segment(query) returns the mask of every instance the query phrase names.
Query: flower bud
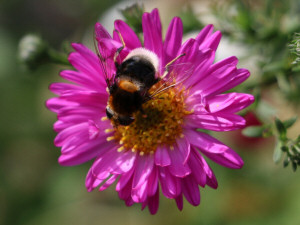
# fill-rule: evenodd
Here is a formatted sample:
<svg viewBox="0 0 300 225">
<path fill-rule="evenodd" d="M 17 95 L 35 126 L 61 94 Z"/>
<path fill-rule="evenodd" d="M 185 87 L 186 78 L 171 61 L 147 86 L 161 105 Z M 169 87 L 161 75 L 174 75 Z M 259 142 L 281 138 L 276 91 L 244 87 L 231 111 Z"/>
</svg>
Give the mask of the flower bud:
<svg viewBox="0 0 300 225">
<path fill-rule="evenodd" d="M 40 64 L 44 62 L 47 57 L 47 45 L 38 35 L 32 34 L 27 34 L 20 40 L 19 45 L 19 58 L 21 62 L 25 64 L 25 66 L 29 68 L 30 69 L 34 69 Z"/>
</svg>

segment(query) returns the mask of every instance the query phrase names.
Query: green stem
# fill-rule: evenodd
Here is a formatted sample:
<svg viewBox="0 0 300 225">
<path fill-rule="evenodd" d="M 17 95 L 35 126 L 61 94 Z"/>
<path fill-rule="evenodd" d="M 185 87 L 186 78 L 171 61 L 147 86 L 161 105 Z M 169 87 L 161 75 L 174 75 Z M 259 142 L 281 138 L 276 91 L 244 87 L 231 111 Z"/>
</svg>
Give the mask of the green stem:
<svg viewBox="0 0 300 225">
<path fill-rule="evenodd" d="M 69 60 L 68 62 L 68 57 L 66 55 L 59 52 L 51 48 L 49 48 L 47 52 L 48 54 L 49 59 L 51 62 L 63 65 L 70 65 Z"/>
</svg>

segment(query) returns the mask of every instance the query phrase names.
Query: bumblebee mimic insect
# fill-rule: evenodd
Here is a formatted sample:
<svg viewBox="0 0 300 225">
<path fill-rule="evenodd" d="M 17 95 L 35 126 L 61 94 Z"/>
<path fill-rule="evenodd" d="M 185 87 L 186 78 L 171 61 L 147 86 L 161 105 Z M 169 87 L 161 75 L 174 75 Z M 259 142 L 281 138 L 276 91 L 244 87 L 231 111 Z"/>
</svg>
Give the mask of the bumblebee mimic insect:
<svg viewBox="0 0 300 225">
<path fill-rule="evenodd" d="M 103 52 L 95 46 L 102 47 L 98 45 L 97 46 L 94 38 L 95 47 L 103 70 L 105 74 L 109 93 L 109 97 L 106 112 L 107 118 L 113 121 L 116 126 L 121 125 L 126 126 L 131 124 L 134 120 L 133 114 L 139 110 L 142 110 L 142 105 L 149 100 L 155 95 L 175 85 L 175 84 L 167 86 L 165 84 L 158 88 L 154 94 L 150 95 L 149 92 L 150 88 L 162 79 L 156 77 L 157 71 L 158 73 L 159 59 L 155 53 L 142 47 L 132 50 L 120 64 L 117 62 L 117 58 L 125 46 L 123 39 L 119 31 L 118 34 L 123 45 L 122 47 L 118 48 L 114 56 L 114 61 L 116 69 L 116 73 L 111 77 L 108 76 L 106 68 L 106 61 L 104 56 L 99 52 Z M 185 54 L 181 54 L 165 66 L 165 74 L 161 77 L 163 77 L 168 73 L 168 69 L 171 64 L 180 57 Z"/>
</svg>

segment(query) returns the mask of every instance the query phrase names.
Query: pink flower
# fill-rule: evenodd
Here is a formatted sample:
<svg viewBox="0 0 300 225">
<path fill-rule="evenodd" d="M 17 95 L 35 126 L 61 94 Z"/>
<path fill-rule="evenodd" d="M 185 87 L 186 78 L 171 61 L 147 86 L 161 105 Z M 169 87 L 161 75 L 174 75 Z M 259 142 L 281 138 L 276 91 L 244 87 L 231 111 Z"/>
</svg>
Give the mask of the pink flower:
<svg viewBox="0 0 300 225">
<path fill-rule="evenodd" d="M 218 184 L 213 172 L 202 155 L 225 167 L 237 169 L 243 167 L 243 161 L 233 150 L 209 135 L 196 130 L 201 129 L 216 131 L 229 131 L 239 129 L 245 126 L 245 120 L 236 113 L 253 103 L 254 99 L 252 95 L 241 93 L 222 93 L 245 81 L 249 75 L 249 70 L 236 68 L 238 61 L 236 57 L 230 57 L 214 64 L 215 52 L 221 38 L 220 31 L 213 32 L 213 25 L 208 25 L 202 30 L 195 39 L 190 39 L 182 44 L 183 27 L 180 18 L 174 18 L 169 25 L 165 39 L 162 38 L 162 30 L 158 10 L 154 9 L 151 13 L 144 13 L 142 20 L 144 39 L 143 45 L 137 36 L 127 24 L 121 20 L 115 21 L 115 29 L 120 33 L 114 32 L 113 39 L 102 25 L 97 23 L 95 27 L 96 41 L 103 46 L 107 56 L 108 73 L 115 74 L 117 69 L 114 64 L 113 57 L 117 49 L 122 46 L 120 36 L 124 39 L 125 47 L 121 52 L 118 59 L 120 64 L 132 50 L 143 47 L 156 54 L 159 62 L 157 77 L 162 76 L 167 63 L 181 54 L 186 54 L 177 60 L 170 66 L 169 77 L 173 76 L 174 82 L 179 81 L 180 85 L 171 88 L 143 104 L 143 112 L 136 112 L 134 122 L 128 126 L 113 126 L 110 120 L 106 119 L 106 108 L 109 95 L 106 90 L 107 86 L 97 55 L 81 44 L 71 44 L 75 50 L 69 57 L 70 62 L 76 70 L 64 70 L 59 75 L 72 83 L 53 83 L 49 89 L 58 96 L 47 101 L 47 107 L 58 115 L 58 119 L 53 128 L 58 134 L 55 139 L 54 144 L 61 148 L 60 165 L 71 166 L 94 160 L 86 178 L 86 186 L 89 192 L 99 186 L 99 191 L 104 190 L 116 181 L 116 190 L 127 206 L 140 202 L 143 210 L 147 205 L 152 215 L 157 212 L 159 204 L 159 188 L 167 198 L 174 199 L 179 209 L 183 209 L 183 195 L 190 204 L 197 206 L 200 202 L 199 186 L 203 187 L 207 185 L 213 188 L 217 188 Z"/>
</svg>

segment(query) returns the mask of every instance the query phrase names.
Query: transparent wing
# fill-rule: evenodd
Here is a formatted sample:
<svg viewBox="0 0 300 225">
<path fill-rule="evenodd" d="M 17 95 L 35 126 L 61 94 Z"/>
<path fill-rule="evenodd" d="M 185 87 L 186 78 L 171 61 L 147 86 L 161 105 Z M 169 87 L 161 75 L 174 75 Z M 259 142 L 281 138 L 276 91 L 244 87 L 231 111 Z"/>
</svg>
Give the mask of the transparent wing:
<svg viewBox="0 0 300 225">
<path fill-rule="evenodd" d="M 115 71 L 114 61 L 113 56 L 115 52 L 115 47 L 112 43 L 113 41 L 111 37 L 105 30 L 100 27 L 99 29 L 95 29 L 94 33 L 94 37 L 93 42 L 94 40 L 94 45 L 101 69 L 105 77 L 106 82 L 108 87 L 111 87 L 114 81 Z M 99 26 L 101 26 L 100 23 Z"/>
<path fill-rule="evenodd" d="M 150 98 L 152 99 L 156 96 L 171 88 L 178 86 L 179 86 L 192 75 L 195 67 L 194 67 L 192 63 L 186 62 L 179 62 L 173 64 L 169 66 L 169 72 L 163 76 L 163 77 L 158 83 L 160 84 L 156 90 L 152 93 L 151 92 Z"/>
</svg>

